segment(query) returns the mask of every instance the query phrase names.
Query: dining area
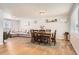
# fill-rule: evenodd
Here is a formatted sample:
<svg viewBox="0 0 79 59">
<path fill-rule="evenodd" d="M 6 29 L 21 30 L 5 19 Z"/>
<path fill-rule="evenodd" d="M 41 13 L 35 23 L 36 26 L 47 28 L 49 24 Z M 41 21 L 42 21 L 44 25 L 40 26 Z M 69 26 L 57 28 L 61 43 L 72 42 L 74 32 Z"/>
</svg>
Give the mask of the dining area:
<svg viewBox="0 0 79 59">
<path fill-rule="evenodd" d="M 55 47 L 56 43 L 56 29 L 53 34 L 52 32 L 51 34 L 51 30 L 32 30 L 30 31 L 31 33 L 31 42 L 34 43 L 42 44 L 42 43 L 46 45 L 49 44 L 47 45 L 51 45 L 51 43 L 53 43 Z"/>
<path fill-rule="evenodd" d="M 78 51 L 78 49 L 77 44 L 78 46 L 78 41 L 77 34 L 73 34 L 76 32 L 78 32 L 78 28 L 74 26 L 74 27 L 73 29 L 73 25 L 78 25 L 75 23 L 77 20 L 78 9 L 76 10 L 73 10 L 74 12 L 71 12 L 70 11 L 75 8 L 72 8 L 73 4 L 76 8 L 76 4 L 68 3 L 70 4 L 57 4 L 57 3 L 55 4 L 51 3 L 53 4 L 46 3 L 48 4 L 40 4 L 36 3 L 38 4 L 1 4 L 0 7 L 1 5 L 1 10 L 3 11 L 2 15 L 5 15 L 2 17 L 4 17 L 0 24 L 1 26 L 1 36 L 0 41 L 2 45 L 2 42 L 5 46 L 1 49 L 0 50 L 0 54 L 10 54 L 8 55 L 14 54 L 29 55 L 27 54 L 36 55 L 34 54 L 39 55 L 37 54 L 44 55 L 42 54 L 47 55 L 73 55 L 77 54 L 74 52 L 76 51 L 75 49 L 76 47 Z M 76 21 L 74 20 L 76 17 Z M 74 33 L 70 33 L 72 32 L 74 31 Z M 8 12 L 10 11 L 11 13 Z M 75 14 L 75 11 L 77 11 L 76 12 Z M 72 14 L 69 14 L 70 13 Z"/>
</svg>

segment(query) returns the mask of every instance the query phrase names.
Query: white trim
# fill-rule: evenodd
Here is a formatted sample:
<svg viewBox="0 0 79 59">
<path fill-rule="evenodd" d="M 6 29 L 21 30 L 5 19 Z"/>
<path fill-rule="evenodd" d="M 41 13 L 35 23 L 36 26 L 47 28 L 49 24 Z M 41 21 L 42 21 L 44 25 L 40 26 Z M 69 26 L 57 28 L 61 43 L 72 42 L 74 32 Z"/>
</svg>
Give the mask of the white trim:
<svg viewBox="0 0 79 59">
<path fill-rule="evenodd" d="M 76 53 L 79 55 L 79 53 L 72 43 L 71 39 L 70 41 Z"/>
</svg>

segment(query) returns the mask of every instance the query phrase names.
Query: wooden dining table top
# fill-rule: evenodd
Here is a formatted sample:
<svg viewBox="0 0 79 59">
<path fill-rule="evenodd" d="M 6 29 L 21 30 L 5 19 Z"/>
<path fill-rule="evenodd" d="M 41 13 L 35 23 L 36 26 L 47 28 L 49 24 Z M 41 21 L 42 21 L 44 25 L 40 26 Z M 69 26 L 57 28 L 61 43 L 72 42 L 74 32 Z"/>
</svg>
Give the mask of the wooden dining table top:
<svg viewBox="0 0 79 59">
<path fill-rule="evenodd" d="M 49 34 L 50 36 L 51 32 L 36 32 L 34 33 L 43 34 Z"/>
<path fill-rule="evenodd" d="M 51 37 L 51 32 L 34 32 L 40 35 L 47 36 Z"/>
</svg>

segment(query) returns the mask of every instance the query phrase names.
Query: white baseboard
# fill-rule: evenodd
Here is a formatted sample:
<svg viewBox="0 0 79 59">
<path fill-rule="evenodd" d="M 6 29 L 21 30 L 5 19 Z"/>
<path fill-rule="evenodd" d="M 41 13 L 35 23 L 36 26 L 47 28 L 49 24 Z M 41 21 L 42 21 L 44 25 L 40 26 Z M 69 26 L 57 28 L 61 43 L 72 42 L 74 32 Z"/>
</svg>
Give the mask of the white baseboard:
<svg viewBox="0 0 79 59">
<path fill-rule="evenodd" d="M 79 51 L 78 50 L 75 46 L 71 40 L 70 41 L 76 53 L 79 55 Z"/>
</svg>

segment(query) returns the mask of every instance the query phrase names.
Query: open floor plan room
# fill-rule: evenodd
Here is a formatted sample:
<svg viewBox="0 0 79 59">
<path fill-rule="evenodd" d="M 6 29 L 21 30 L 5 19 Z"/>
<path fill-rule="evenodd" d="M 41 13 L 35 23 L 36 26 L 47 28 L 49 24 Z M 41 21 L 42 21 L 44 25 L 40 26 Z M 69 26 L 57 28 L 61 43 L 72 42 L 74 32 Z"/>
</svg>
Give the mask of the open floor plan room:
<svg viewBox="0 0 79 59">
<path fill-rule="evenodd" d="M 77 3 L 0 3 L 0 55 L 78 55 L 79 53 L 79 4 Z"/>
</svg>

